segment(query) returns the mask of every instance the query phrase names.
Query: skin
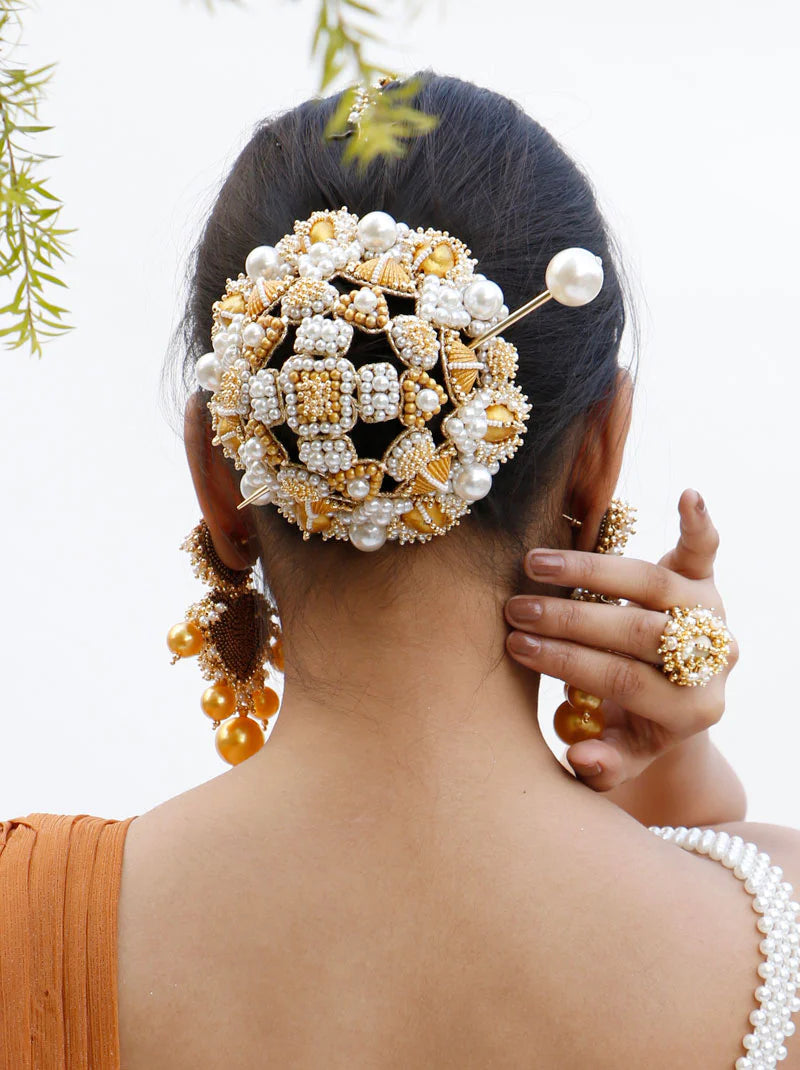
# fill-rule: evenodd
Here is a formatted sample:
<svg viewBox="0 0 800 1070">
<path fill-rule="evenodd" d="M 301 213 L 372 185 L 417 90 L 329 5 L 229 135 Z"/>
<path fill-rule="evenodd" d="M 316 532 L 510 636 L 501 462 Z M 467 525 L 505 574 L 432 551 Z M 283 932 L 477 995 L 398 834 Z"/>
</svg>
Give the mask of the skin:
<svg viewBox="0 0 800 1070">
<path fill-rule="evenodd" d="M 619 473 L 630 416 L 630 384 L 621 372 L 620 389 L 606 421 L 591 428 L 552 505 L 584 519 L 576 538 L 565 532 L 561 572 L 536 573 L 528 555 L 523 594 L 499 591 L 475 570 L 458 568 L 474 537 L 464 523 L 436 554 L 418 553 L 400 583 L 377 585 L 355 570 L 304 585 L 302 605 L 291 602 L 289 568 L 247 509 L 238 512 L 238 479 L 211 443 L 205 414 L 194 398 L 187 407 L 186 444 L 192 478 L 218 553 L 230 567 L 242 568 L 260 554 L 282 612 L 286 668 L 283 708 L 267 745 L 244 763 L 136 818 L 128 832 L 119 905 L 119 1026 L 125 1070 L 208 1070 L 219 1067 L 507 1068 L 732 1066 L 747 1028 L 757 950 L 751 905 L 725 869 L 658 840 L 639 822 L 660 805 L 662 825 L 695 813 L 694 823 L 735 821 L 744 816 L 742 786 L 708 739 L 707 728 L 721 716 L 722 676 L 706 689 L 675 688 L 653 666 L 659 607 L 700 602 L 722 608 L 711 577 L 716 537 L 706 513 L 683 495 L 681 542 L 657 567 L 590 554 Z M 571 747 L 570 760 L 587 774 L 578 779 L 553 757 L 538 727 L 536 701 L 542 670 L 617 702 L 608 738 Z M 583 583 L 638 602 L 630 609 L 567 603 L 565 589 Z M 543 607 L 536 621 L 520 617 L 533 598 Z M 611 627 L 618 653 L 596 648 Z M 535 634 L 540 646 L 516 645 Z"/>
</svg>

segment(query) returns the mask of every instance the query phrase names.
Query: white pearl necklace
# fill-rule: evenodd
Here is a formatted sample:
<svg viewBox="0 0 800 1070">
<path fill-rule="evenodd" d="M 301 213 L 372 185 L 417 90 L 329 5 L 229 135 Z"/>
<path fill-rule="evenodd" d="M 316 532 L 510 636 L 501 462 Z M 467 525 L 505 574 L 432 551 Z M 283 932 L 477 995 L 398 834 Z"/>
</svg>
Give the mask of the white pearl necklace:
<svg viewBox="0 0 800 1070">
<path fill-rule="evenodd" d="M 773 1070 L 788 1054 L 783 1041 L 796 1031 L 792 1016 L 800 1010 L 800 998 L 796 995 L 800 982 L 800 904 L 792 899 L 792 885 L 784 880 L 781 867 L 771 864 L 770 857 L 753 843 L 714 829 L 651 826 L 650 831 L 664 840 L 718 861 L 733 872 L 753 897 L 753 908 L 760 916 L 756 926 L 764 936 L 759 946 L 766 960 L 757 967 L 763 982 L 755 990 L 755 999 L 761 1005 L 749 1015 L 754 1029 L 744 1037 L 742 1043 L 748 1053 L 735 1061 L 735 1070 Z"/>
</svg>

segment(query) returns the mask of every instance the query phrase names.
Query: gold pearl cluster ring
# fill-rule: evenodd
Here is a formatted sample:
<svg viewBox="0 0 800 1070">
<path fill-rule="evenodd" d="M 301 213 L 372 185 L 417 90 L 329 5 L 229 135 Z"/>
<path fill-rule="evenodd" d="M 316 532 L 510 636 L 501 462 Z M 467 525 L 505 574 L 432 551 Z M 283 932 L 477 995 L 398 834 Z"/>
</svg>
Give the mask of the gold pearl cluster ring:
<svg viewBox="0 0 800 1070">
<path fill-rule="evenodd" d="M 670 681 L 680 686 L 704 686 L 728 664 L 728 656 L 732 637 L 723 620 L 708 609 L 696 604 L 694 608 L 673 607 L 667 611 L 667 619 L 657 652 L 663 656 L 663 671 Z"/>
</svg>

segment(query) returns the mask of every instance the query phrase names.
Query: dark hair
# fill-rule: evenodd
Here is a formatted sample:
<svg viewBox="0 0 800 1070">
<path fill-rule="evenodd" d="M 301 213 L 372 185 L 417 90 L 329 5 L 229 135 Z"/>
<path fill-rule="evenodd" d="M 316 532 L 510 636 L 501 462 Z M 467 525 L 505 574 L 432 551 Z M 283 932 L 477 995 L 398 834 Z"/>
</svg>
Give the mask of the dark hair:
<svg viewBox="0 0 800 1070">
<path fill-rule="evenodd" d="M 346 207 L 360 215 L 379 208 L 413 227 L 436 227 L 463 239 L 478 262 L 478 270 L 500 285 L 512 310 L 544 288 L 545 269 L 550 258 L 562 248 L 581 246 L 602 257 L 606 280 L 599 296 L 589 305 L 575 310 L 552 302 L 511 329 L 507 335 L 520 351 L 520 366 L 516 381 L 533 406 L 524 442 L 513 458 L 499 468 L 490 495 L 474 504 L 463 524 L 492 532 L 493 537 L 519 542 L 548 486 L 566 462 L 565 449 L 577 420 L 614 395 L 618 351 L 625 321 L 625 303 L 609 234 L 588 179 L 548 132 L 514 102 L 497 93 L 456 78 L 421 71 L 416 106 L 440 118 L 434 131 L 412 140 L 403 159 L 379 158 L 363 170 L 341 163 L 344 141 L 325 139 L 324 128 L 340 97 L 309 101 L 280 116 L 261 122 L 236 160 L 220 192 L 195 251 L 183 332 L 185 349 L 184 382 L 193 390 L 193 362 L 210 348 L 211 309 L 229 278 L 236 278 L 253 246 L 272 244 L 315 210 Z M 282 518 L 276 522 L 299 536 Z M 369 434 L 375 427 L 356 426 Z"/>
</svg>

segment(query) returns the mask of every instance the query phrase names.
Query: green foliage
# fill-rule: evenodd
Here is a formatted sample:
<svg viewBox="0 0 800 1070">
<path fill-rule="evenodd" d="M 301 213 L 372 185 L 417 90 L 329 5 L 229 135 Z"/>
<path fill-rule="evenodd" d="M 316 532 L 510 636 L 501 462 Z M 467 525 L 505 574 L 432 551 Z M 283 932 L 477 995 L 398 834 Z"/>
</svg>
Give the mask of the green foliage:
<svg viewBox="0 0 800 1070">
<path fill-rule="evenodd" d="M 39 124 L 38 111 L 44 88 L 51 77 L 53 65 L 32 69 L 11 66 L 6 55 L 12 48 L 8 38 L 20 27 L 21 0 L 0 0 L 0 180 L 0 277 L 4 290 L 14 295 L 0 309 L 3 324 L 0 335 L 8 349 L 28 345 L 32 354 L 41 356 L 41 342 L 46 337 L 59 335 L 72 328 L 63 320 L 67 310 L 55 303 L 50 295 L 50 287 L 65 285 L 54 272 L 54 265 L 68 254 L 63 238 L 70 232 L 57 225 L 62 203 L 48 189 L 40 173 L 42 163 L 49 157 L 31 148 L 32 140 L 50 128 Z"/>
<path fill-rule="evenodd" d="M 339 83 L 350 84 L 326 129 L 326 137 L 348 137 L 342 160 L 363 167 L 378 156 L 397 157 L 404 155 L 407 140 L 422 135 L 435 127 L 439 119 L 414 107 L 412 101 L 419 87 L 415 80 L 379 91 L 376 81 L 393 79 L 391 72 L 370 58 L 372 48 L 380 46 L 383 40 L 379 31 L 381 12 L 378 0 L 319 0 L 319 9 L 312 44 L 312 54 L 322 64 L 317 86 L 320 93 Z M 368 88 L 369 99 L 357 125 L 349 123 L 348 119 L 360 87 Z M 405 6 L 408 21 L 412 21 L 421 9 L 421 0 L 400 0 Z M 215 10 L 215 0 L 199 0 L 210 10 Z M 386 6 L 394 0 L 380 0 Z M 242 0 L 227 0 L 238 4 Z"/>
<path fill-rule="evenodd" d="M 319 91 L 329 89 L 343 73 L 358 84 L 346 90 L 326 129 L 327 137 L 348 136 L 343 158 L 344 162 L 355 162 L 362 168 L 378 156 L 398 157 L 404 155 L 408 139 L 424 134 L 437 125 L 437 118 L 414 107 L 411 102 L 419 87 L 415 79 L 398 86 L 383 88 L 374 84 L 377 80 L 391 81 L 394 76 L 367 57 L 368 47 L 382 39 L 376 29 L 380 19 L 379 8 L 362 0 L 320 0 L 320 8 L 312 44 L 312 54 L 321 57 L 322 69 L 319 84 Z M 348 118 L 359 93 L 359 86 L 367 90 L 368 98 L 357 123 L 350 123 Z"/>
</svg>

